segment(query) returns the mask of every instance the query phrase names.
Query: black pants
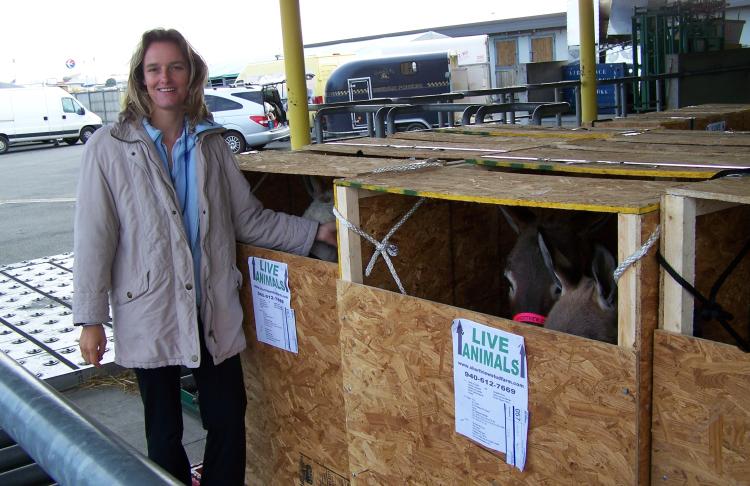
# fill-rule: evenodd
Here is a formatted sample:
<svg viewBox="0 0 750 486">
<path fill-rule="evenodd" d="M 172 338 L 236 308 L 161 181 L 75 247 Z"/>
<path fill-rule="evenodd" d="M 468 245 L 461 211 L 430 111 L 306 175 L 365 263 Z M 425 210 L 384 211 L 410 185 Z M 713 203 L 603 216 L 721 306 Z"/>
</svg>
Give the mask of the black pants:
<svg viewBox="0 0 750 486">
<path fill-rule="evenodd" d="M 244 485 L 245 460 L 245 431 L 244 420 L 246 399 L 239 354 L 215 366 L 205 346 L 202 325 L 200 325 L 201 367 L 192 370 L 198 389 L 200 410 L 203 427 L 207 432 L 201 486 L 227 485 L 232 486 Z M 185 484 L 191 484 L 189 462 L 182 444 L 183 425 L 180 395 L 180 366 L 168 366 L 154 369 L 135 369 L 144 409 L 148 457 Z"/>
</svg>

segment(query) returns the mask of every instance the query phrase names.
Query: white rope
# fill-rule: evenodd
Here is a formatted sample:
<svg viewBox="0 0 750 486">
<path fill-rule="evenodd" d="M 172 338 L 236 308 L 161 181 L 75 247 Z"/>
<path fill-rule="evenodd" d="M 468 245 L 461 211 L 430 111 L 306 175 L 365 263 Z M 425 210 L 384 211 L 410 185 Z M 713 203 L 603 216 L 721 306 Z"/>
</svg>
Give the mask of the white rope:
<svg viewBox="0 0 750 486">
<path fill-rule="evenodd" d="M 364 231 L 354 225 L 344 218 L 334 206 L 333 211 L 334 214 L 341 224 L 368 241 L 375 246 L 375 250 L 366 268 L 365 276 L 370 276 L 375 263 L 381 254 L 393 278 L 402 294 L 407 295 L 394 267 L 390 257 L 394 257 L 398 255 L 398 249 L 396 245 L 389 243 L 389 239 L 409 218 L 418 208 L 424 202 L 425 198 L 420 198 L 414 205 L 395 225 L 380 242 Z"/>
<path fill-rule="evenodd" d="M 641 247 L 641 248 L 625 259 L 618 265 L 613 274 L 615 282 L 619 281 L 624 272 L 632 265 L 645 256 L 660 236 L 660 227 L 658 224 L 655 230 L 648 239 Z"/>
<path fill-rule="evenodd" d="M 402 165 L 385 167 L 379 168 L 372 170 L 372 173 L 403 172 L 407 172 L 408 171 L 431 167 L 441 167 L 445 165 L 445 163 L 436 159 L 431 158 L 421 161 L 414 162 Z"/>
</svg>

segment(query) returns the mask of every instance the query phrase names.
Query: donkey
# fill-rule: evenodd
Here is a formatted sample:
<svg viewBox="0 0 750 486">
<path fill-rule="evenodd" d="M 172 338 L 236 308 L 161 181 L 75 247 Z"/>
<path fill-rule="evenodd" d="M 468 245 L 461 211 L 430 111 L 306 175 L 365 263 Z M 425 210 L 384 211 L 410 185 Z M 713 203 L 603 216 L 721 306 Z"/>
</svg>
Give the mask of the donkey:
<svg viewBox="0 0 750 486">
<path fill-rule="evenodd" d="M 545 262 L 539 243 L 539 234 L 544 233 L 546 242 L 555 251 L 558 266 L 565 271 L 566 276 L 572 284 L 577 284 L 583 274 L 591 255 L 591 234 L 599 229 L 606 220 L 600 217 L 594 219 L 567 211 L 549 210 L 538 215 L 526 207 L 500 207 L 508 223 L 518 236 L 514 246 L 508 256 L 504 271 L 504 275 L 509 285 L 509 302 L 512 319 L 517 321 L 543 325 L 547 315 L 561 295 L 563 289 L 560 280 Z"/>
<path fill-rule="evenodd" d="M 333 211 L 334 201 L 331 181 L 315 176 L 305 176 L 303 180 L 306 189 L 312 200 L 310 204 L 303 214 L 304 218 L 311 219 L 320 223 L 325 223 L 336 220 Z M 325 243 L 316 241 L 311 248 L 310 255 L 318 259 L 333 262 L 338 262 L 337 249 Z"/>
<path fill-rule="evenodd" d="M 544 236 L 539 234 L 539 246 L 547 268 L 554 273 L 561 287 L 561 292 L 559 298 L 552 307 L 544 324 L 545 328 L 568 333 L 613 344 L 617 344 L 617 289 L 613 274 L 616 266 L 614 258 L 608 250 L 597 243 L 593 249 L 593 257 L 591 263 L 590 275 L 583 275 L 576 284 L 566 274 L 566 269 L 550 251 L 544 240 Z"/>
</svg>

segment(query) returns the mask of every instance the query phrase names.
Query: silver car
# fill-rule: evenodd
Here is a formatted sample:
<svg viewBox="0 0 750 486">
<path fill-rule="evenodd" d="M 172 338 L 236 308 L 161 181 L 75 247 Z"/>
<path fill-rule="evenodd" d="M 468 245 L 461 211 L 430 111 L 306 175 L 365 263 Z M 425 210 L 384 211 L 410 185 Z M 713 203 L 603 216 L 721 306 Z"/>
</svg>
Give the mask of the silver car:
<svg viewBox="0 0 750 486">
<path fill-rule="evenodd" d="M 289 137 L 289 129 L 285 112 L 276 89 L 271 86 L 257 87 L 253 86 L 238 88 L 206 88 L 204 93 L 207 106 L 213 115 L 215 122 L 224 126 L 228 131 L 223 135 L 233 154 L 241 153 L 249 149 L 259 149 L 271 142 Z"/>
</svg>

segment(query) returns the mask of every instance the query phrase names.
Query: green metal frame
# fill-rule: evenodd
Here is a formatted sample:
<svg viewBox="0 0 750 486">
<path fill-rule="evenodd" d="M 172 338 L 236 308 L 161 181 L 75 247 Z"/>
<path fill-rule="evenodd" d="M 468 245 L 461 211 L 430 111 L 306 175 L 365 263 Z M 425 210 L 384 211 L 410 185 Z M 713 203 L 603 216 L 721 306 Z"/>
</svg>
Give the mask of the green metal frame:
<svg viewBox="0 0 750 486">
<path fill-rule="evenodd" d="M 635 76 L 646 76 L 666 73 L 666 55 L 673 54 L 713 51 L 724 49 L 724 26 L 726 2 L 722 0 L 694 0 L 675 3 L 655 9 L 641 8 L 635 7 L 632 19 L 633 66 Z M 653 109 L 656 99 L 656 81 L 633 82 L 634 104 L 634 112 Z"/>
</svg>

